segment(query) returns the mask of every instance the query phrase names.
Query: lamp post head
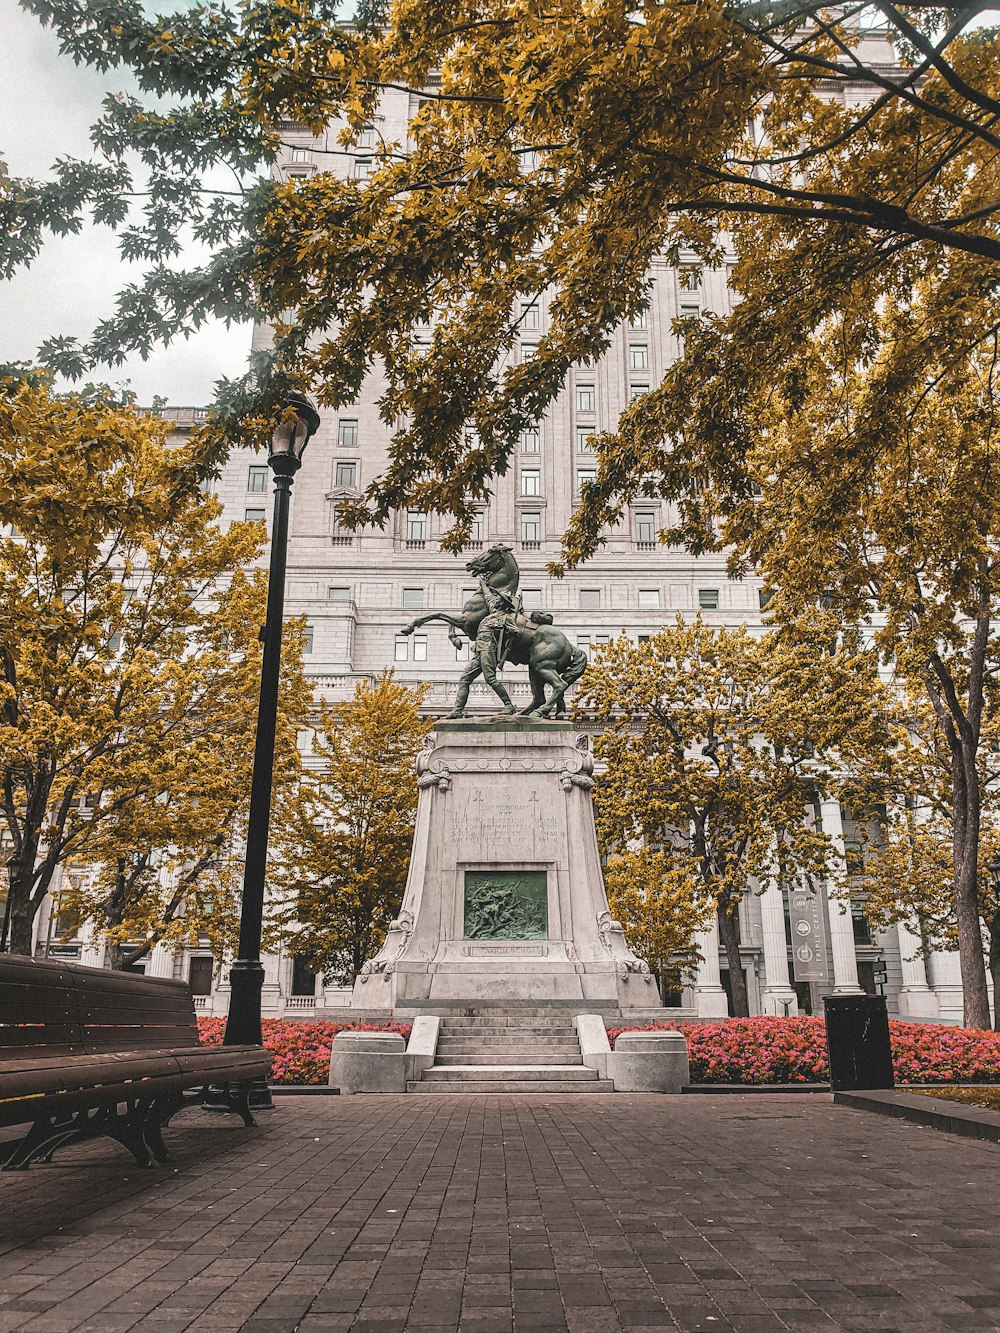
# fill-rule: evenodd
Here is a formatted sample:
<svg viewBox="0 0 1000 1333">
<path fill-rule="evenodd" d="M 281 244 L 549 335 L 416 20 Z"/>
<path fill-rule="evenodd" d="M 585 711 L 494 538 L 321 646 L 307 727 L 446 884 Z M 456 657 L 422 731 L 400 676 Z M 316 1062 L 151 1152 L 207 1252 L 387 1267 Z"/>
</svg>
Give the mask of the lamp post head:
<svg viewBox="0 0 1000 1333">
<path fill-rule="evenodd" d="M 315 406 L 309 398 L 297 392 L 291 392 L 285 396 L 282 416 L 272 435 L 269 463 L 276 472 L 293 472 L 297 470 L 306 446 L 320 424 L 320 416 Z"/>
</svg>

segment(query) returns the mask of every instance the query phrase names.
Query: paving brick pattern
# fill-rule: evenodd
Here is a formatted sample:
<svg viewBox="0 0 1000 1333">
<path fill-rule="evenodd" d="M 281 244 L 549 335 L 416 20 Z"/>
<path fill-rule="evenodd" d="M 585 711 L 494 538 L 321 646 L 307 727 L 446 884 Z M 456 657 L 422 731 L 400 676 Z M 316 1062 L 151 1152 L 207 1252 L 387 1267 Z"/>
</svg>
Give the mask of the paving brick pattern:
<svg viewBox="0 0 1000 1333">
<path fill-rule="evenodd" d="M 139 1173 L 112 1143 L 87 1144 L 27 1173 L 0 1175 L 0 1332 L 67 1333 L 73 1330 L 227 1333 L 396 1333 L 400 1330 L 458 1330 L 462 1333 L 608 1333 L 679 1329 L 687 1333 L 768 1333 L 789 1330 L 925 1333 L 1000 1329 L 1000 1266 L 997 1262 L 998 1147 L 831 1105 L 829 1096 L 619 1096 L 515 1096 L 283 1098 L 264 1128 L 249 1133 L 196 1112 L 180 1118 L 169 1134 L 177 1167 Z"/>
</svg>

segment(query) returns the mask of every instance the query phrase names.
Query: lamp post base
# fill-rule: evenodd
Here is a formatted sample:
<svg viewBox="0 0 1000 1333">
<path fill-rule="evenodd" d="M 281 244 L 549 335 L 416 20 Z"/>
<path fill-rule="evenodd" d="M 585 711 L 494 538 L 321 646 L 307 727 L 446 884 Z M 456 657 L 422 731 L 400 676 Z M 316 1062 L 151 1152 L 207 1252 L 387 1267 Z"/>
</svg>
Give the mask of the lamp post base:
<svg viewBox="0 0 1000 1333">
<path fill-rule="evenodd" d="M 230 1005 L 223 1045 L 262 1045 L 261 1006 L 261 996 L 264 978 L 264 968 L 258 959 L 238 959 L 234 963 L 229 976 L 230 990 Z"/>
</svg>

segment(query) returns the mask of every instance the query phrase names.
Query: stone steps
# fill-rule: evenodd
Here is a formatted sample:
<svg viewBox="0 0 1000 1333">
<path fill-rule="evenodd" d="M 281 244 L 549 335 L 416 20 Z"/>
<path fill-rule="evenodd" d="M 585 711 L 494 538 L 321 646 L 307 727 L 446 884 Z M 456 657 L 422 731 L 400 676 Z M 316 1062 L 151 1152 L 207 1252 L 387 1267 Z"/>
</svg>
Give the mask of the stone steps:
<svg viewBox="0 0 1000 1333">
<path fill-rule="evenodd" d="M 534 1051 L 522 1049 L 513 1049 L 509 1051 L 471 1052 L 466 1051 L 453 1054 L 436 1054 L 434 1068 L 447 1068 L 477 1066 L 500 1067 L 522 1067 L 526 1065 L 538 1065 L 543 1067 L 560 1066 L 580 1066 L 580 1049 L 575 1052 Z"/>
<path fill-rule="evenodd" d="M 534 1022 L 522 1024 L 501 1024 L 497 1022 L 470 1022 L 462 1024 L 448 1020 L 447 1025 L 441 1025 L 441 1036 L 447 1035 L 458 1037 L 473 1033 L 478 1037 L 510 1037 L 545 1036 L 562 1037 L 566 1040 L 572 1041 L 576 1036 L 576 1029 L 571 1022 Z"/>
<path fill-rule="evenodd" d="M 565 1014 L 554 1015 L 547 1010 L 506 1012 L 494 1009 L 477 1014 L 442 1018 L 434 1065 L 408 1084 L 408 1091 L 423 1093 L 613 1093 L 613 1082 L 599 1078 L 596 1070 L 583 1065 L 578 1035 Z"/>
<path fill-rule="evenodd" d="M 569 1083 L 538 1080 L 529 1081 L 506 1076 L 501 1079 L 459 1083 L 431 1082 L 424 1081 L 407 1083 L 407 1091 L 412 1093 L 446 1095 L 498 1094 L 502 1095 L 521 1094 L 570 1094 L 574 1095 L 599 1093 L 606 1094 L 614 1092 L 614 1084 L 608 1080 L 597 1079 L 592 1082 Z"/>
<path fill-rule="evenodd" d="M 551 1037 L 535 1033 L 507 1035 L 493 1034 L 486 1035 L 466 1034 L 461 1036 L 448 1034 L 439 1037 L 439 1048 L 465 1046 L 480 1048 L 497 1048 L 520 1047 L 527 1045 L 537 1049 L 562 1048 L 578 1049 L 578 1040 L 575 1034 Z"/>
<path fill-rule="evenodd" d="M 554 1066 L 530 1063 L 505 1063 L 501 1064 L 459 1065 L 444 1067 L 435 1066 L 423 1072 L 423 1079 L 434 1082 L 460 1082 L 481 1080 L 488 1073 L 499 1075 L 508 1071 L 516 1073 L 521 1080 L 542 1080 L 566 1082 L 590 1082 L 598 1078 L 597 1071 L 581 1065 L 565 1066 L 560 1065 Z"/>
</svg>

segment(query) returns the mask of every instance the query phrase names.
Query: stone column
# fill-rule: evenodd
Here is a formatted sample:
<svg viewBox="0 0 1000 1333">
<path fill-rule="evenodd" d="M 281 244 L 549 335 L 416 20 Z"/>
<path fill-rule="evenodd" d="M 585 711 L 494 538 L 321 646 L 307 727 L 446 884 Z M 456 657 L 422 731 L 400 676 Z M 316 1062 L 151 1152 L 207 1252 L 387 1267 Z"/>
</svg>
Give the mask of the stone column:
<svg viewBox="0 0 1000 1333">
<path fill-rule="evenodd" d="M 929 961 L 930 982 L 938 1005 L 940 1021 L 961 1025 L 963 1021 L 964 1009 L 964 995 L 962 986 L 960 962 L 957 950 L 949 950 L 933 949 Z"/>
<path fill-rule="evenodd" d="M 694 987 L 696 1007 L 700 1018 L 728 1017 L 728 1001 L 720 978 L 719 931 L 717 919 L 713 914 L 711 925 L 697 937 L 702 956 L 698 968 Z"/>
<path fill-rule="evenodd" d="M 81 952 L 80 961 L 83 965 L 100 968 L 104 966 L 105 954 L 105 945 L 96 938 L 92 924 L 88 922 L 82 926 L 79 936 L 81 943 Z"/>
<path fill-rule="evenodd" d="M 166 945 L 161 943 L 154 946 L 149 955 L 146 971 L 146 976 L 155 977 L 174 978 L 174 950 Z"/>
<path fill-rule="evenodd" d="M 834 900 L 827 892 L 827 903 L 834 976 L 833 994 L 864 994 L 858 976 L 850 903 L 844 900 Z M 839 801 L 832 799 L 822 799 L 820 805 L 822 830 L 832 841 L 836 853 L 843 861 L 845 854 L 842 815 Z"/>
<path fill-rule="evenodd" d="M 264 979 L 262 989 L 262 1014 L 271 1018 L 281 1016 L 284 1007 L 280 979 L 281 957 L 280 953 L 262 953 L 261 960 L 264 971 Z"/>
<path fill-rule="evenodd" d="M 758 896 L 761 917 L 764 975 L 761 982 L 761 1013 L 781 1016 L 798 1013 L 797 996 L 790 983 L 786 935 L 783 891 L 776 877 L 770 876 L 765 883 L 763 893 Z"/>
<path fill-rule="evenodd" d="M 902 987 L 898 996 L 899 1012 L 902 1017 L 935 1020 L 939 1017 L 939 1005 L 937 997 L 929 988 L 921 938 L 904 923 L 900 922 L 896 926 L 902 973 Z"/>
</svg>

